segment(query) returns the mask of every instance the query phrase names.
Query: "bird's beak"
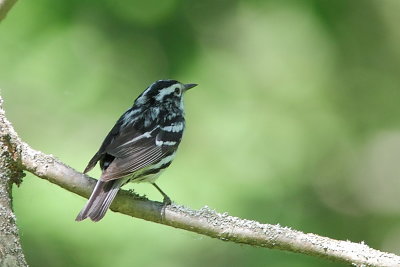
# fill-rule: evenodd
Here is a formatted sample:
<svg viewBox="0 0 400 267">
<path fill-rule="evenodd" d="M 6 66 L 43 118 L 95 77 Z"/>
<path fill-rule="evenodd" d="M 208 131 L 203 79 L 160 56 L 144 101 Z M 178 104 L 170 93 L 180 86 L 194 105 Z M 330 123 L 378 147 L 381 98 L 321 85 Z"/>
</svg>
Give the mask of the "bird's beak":
<svg viewBox="0 0 400 267">
<path fill-rule="evenodd" d="M 198 85 L 199 84 L 184 84 L 184 91 L 186 91 Z"/>
</svg>

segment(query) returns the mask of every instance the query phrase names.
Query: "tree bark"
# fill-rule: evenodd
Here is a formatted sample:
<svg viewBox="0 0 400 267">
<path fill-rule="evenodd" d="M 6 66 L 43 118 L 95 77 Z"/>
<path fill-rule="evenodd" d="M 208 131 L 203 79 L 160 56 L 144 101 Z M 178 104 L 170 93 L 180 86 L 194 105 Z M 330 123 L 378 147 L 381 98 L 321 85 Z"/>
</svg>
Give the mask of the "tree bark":
<svg viewBox="0 0 400 267">
<path fill-rule="evenodd" d="M 20 240 L 16 223 L 16 218 L 12 210 L 12 201 L 11 194 L 12 184 L 15 183 L 19 184 L 23 175 L 23 173 L 18 162 L 20 158 L 16 144 L 20 143 L 14 139 L 17 137 L 14 131 L 11 131 L 11 126 L 5 117 L 3 109 L 1 107 L 2 101 L 0 98 L 0 266 L 28 266 L 25 260 L 23 252 L 20 244 Z"/>
</svg>

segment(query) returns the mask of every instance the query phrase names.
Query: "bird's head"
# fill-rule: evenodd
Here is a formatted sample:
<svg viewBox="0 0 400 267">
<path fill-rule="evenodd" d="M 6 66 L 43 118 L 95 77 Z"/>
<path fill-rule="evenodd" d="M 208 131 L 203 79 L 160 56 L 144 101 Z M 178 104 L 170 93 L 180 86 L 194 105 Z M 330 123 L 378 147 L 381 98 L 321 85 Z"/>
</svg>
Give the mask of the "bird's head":
<svg viewBox="0 0 400 267">
<path fill-rule="evenodd" d="M 152 84 L 136 99 L 135 103 L 141 105 L 147 105 L 145 104 L 154 105 L 160 105 L 168 103 L 175 103 L 179 104 L 182 103 L 183 95 L 186 91 L 198 85 L 196 84 L 184 84 L 179 82 L 175 80 L 158 80 Z"/>
</svg>

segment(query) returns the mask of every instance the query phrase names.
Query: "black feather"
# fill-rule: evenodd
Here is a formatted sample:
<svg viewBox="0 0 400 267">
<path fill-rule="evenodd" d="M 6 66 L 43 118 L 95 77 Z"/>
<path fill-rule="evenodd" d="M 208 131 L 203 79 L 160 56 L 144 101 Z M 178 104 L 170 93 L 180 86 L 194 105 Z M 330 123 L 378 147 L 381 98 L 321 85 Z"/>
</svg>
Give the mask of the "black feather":
<svg viewBox="0 0 400 267">
<path fill-rule="evenodd" d="M 104 217 L 105 213 L 111 204 L 117 193 L 123 181 L 117 181 L 113 181 L 107 182 L 99 181 L 96 185 L 89 199 L 89 200 L 85 206 L 81 211 L 76 218 L 76 221 L 81 221 L 89 217 L 94 221 L 97 221 Z"/>
</svg>

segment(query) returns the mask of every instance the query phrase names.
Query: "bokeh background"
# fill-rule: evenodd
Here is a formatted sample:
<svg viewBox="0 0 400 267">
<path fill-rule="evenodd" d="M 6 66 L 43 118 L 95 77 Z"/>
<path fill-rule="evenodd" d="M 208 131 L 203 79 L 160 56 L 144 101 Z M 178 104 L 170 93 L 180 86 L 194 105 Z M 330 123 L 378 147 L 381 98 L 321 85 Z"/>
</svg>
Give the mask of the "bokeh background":
<svg viewBox="0 0 400 267">
<path fill-rule="evenodd" d="M 186 95 L 187 130 L 175 162 L 159 179 L 159 185 L 178 203 L 197 209 L 206 205 L 221 212 L 266 223 L 277 224 L 338 239 L 362 242 L 384 251 L 400 253 L 400 33 L 399 28 L 400 0 L 317 0 L 291 1 L 215 0 L 193 1 L 173 0 L 121 1 L 66 1 L 38 0 L 18 2 L 0 25 L 0 86 L 8 117 L 22 138 L 37 149 L 54 155 L 76 169 L 82 170 L 116 120 L 132 103 L 135 97 L 155 80 L 170 78 L 201 84 Z M 323 266 L 343 266 L 304 255 L 232 244 L 110 212 L 100 223 L 73 221 L 86 200 L 29 174 L 19 188 L 14 188 L 14 202 L 27 259 L 31 266 Z M 161 200 L 161 196 L 151 185 L 139 184 L 134 189 L 154 200 Z M 95 178 L 100 174 L 97 169 L 91 173 Z"/>
</svg>

